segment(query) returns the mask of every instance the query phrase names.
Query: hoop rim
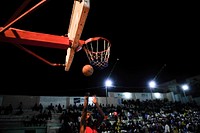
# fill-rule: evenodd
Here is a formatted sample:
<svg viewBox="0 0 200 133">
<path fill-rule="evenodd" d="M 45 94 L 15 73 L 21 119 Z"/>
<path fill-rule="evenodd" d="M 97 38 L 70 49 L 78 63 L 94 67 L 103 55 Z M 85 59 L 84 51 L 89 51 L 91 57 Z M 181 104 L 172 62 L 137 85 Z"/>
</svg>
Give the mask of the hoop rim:
<svg viewBox="0 0 200 133">
<path fill-rule="evenodd" d="M 109 42 L 109 43 L 111 47 L 111 44 L 109 40 L 107 38 L 103 37 L 94 37 L 90 38 L 84 41 L 86 42 L 83 44 L 86 44 L 90 42 L 95 41 L 100 39 L 107 40 L 105 41 Z"/>
</svg>

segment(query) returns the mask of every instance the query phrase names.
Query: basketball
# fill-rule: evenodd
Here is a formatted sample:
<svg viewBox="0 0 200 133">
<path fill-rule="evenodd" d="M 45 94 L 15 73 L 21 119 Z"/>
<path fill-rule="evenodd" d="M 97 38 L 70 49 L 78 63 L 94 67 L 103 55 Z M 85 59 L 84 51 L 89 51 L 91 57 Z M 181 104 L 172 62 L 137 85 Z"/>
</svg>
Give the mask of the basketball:
<svg viewBox="0 0 200 133">
<path fill-rule="evenodd" d="M 92 66 L 90 65 L 85 65 L 82 69 L 82 73 L 86 76 L 91 76 L 93 74 L 94 70 Z"/>
</svg>

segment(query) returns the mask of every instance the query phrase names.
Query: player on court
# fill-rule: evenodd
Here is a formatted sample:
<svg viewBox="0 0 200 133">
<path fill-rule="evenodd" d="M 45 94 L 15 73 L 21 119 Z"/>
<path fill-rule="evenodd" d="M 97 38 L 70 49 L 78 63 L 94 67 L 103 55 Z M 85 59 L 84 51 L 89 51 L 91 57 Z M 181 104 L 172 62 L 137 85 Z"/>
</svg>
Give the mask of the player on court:
<svg viewBox="0 0 200 133">
<path fill-rule="evenodd" d="M 92 118 L 92 112 L 91 112 L 87 110 L 88 104 L 88 100 L 89 96 L 85 96 L 84 103 L 84 107 L 82 113 L 80 124 L 80 133 L 98 133 L 98 129 L 97 131 L 98 128 L 101 124 L 104 119 L 105 115 L 99 105 L 97 101 L 97 100 L 96 96 L 93 96 L 92 101 L 97 109 L 99 113 L 99 118 L 98 116 L 97 120 L 94 121 Z"/>
</svg>

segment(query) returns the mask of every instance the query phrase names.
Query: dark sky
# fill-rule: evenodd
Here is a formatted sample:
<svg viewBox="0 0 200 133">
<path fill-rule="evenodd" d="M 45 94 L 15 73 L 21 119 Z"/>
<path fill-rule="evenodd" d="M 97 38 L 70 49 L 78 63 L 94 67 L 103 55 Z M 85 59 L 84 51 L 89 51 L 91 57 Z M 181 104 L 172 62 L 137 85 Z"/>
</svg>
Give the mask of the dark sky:
<svg viewBox="0 0 200 133">
<path fill-rule="evenodd" d="M 86 55 L 83 50 L 76 53 L 69 72 L 66 72 L 63 67 L 53 67 L 45 63 L 15 46 L 9 43 L 0 42 L 0 59 L 1 63 L 0 67 L 1 83 L 0 94 L 17 94 L 40 95 L 82 95 L 87 92 L 99 93 L 104 85 L 104 80 L 110 75 L 115 87 L 122 88 L 125 92 L 127 87 L 136 88 L 141 88 L 146 87 L 149 80 L 155 77 L 159 84 L 175 79 L 179 82 L 184 82 L 185 79 L 200 74 L 199 55 L 199 40 L 197 37 L 199 23 L 197 12 L 196 3 L 172 2 L 137 2 L 106 0 L 90 0 L 90 10 L 81 36 L 81 40 L 86 40 L 92 37 L 101 36 L 106 38 L 112 43 L 109 61 L 109 66 L 102 70 L 95 70 L 91 77 L 84 77 L 81 70 L 84 65 L 90 63 Z M 10 27 L 31 31 L 59 35 L 66 35 L 68 28 L 73 4 L 73 0 L 50 0 L 42 5 L 33 12 L 24 17 Z M 66 50 L 55 49 L 30 46 L 24 46 L 50 62 L 61 63 L 65 63 Z M 0 8 L 0 26 L 5 25 L 9 19 L 21 4 L 25 0 L 2 0 L 0 5 L 6 8 Z M 32 0 L 28 5 L 26 10 L 38 3 L 40 0 Z"/>
</svg>

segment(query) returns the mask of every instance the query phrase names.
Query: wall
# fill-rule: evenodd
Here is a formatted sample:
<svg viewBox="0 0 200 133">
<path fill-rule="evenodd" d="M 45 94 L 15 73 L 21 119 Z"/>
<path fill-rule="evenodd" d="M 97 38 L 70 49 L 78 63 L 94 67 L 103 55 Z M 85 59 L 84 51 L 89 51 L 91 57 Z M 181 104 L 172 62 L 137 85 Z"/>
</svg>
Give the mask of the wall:
<svg viewBox="0 0 200 133">
<path fill-rule="evenodd" d="M 40 96 L 28 96 L 12 95 L 4 95 L 3 98 L 2 102 L 2 106 L 9 106 L 7 105 L 12 104 L 12 105 L 15 110 L 19 105 L 20 102 L 24 103 L 23 104 L 23 108 L 30 109 L 34 106 L 35 103 L 39 103 L 40 99 Z"/>
<path fill-rule="evenodd" d="M 8 106 L 6 105 L 12 104 L 14 109 L 15 108 L 19 106 L 18 105 L 22 100 L 24 108 L 28 108 L 29 109 L 33 107 L 35 103 L 41 103 L 44 107 L 44 108 L 51 104 L 51 102 L 54 106 L 59 104 L 59 103 L 66 108 L 66 106 L 73 105 L 76 103 L 78 105 L 83 104 L 84 100 L 84 97 L 70 97 L 50 96 L 13 96 L 8 95 L 4 96 L 1 96 L 0 98 L 0 102 L 1 102 L 3 106 Z M 131 93 L 113 92 L 109 92 L 109 96 L 111 97 L 107 97 L 108 104 L 112 104 L 115 106 L 121 104 L 121 99 L 131 99 L 135 100 L 140 99 L 140 101 L 149 100 L 153 98 L 154 99 L 161 99 L 161 100 L 166 98 L 170 101 L 173 102 L 178 101 L 185 102 L 184 96 L 183 98 L 182 95 L 178 94 L 174 95 L 174 93 L 173 92 L 165 93 Z M 105 105 L 106 103 L 106 97 L 97 97 L 99 104 Z M 192 97 L 191 96 L 187 96 L 188 101 L 192 99 Z M 92 100 L 90 96 L 89 100 L 89 104 L 92 104 Z M 200 103 L 200 100 L 196 98 L 197 99 L 193 99 L 197 102 Z"/>
</svg>

